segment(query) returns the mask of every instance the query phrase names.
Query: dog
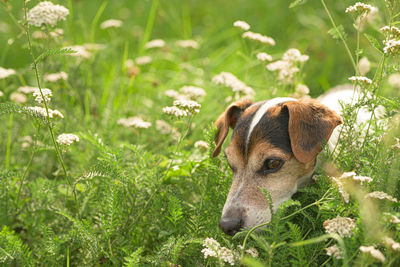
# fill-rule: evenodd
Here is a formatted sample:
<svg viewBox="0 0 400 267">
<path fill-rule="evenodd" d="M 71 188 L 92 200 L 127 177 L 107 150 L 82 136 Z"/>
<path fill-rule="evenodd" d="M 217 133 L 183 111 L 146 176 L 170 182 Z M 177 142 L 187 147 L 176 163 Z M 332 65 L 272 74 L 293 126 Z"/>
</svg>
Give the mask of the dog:
<svg viewBox="0 0 400 267">
<path fill-rule="evenodd" d="M 216 121 L 217 133 L 215 139 L 216 146 L 212 154 L 215 158 L 220 152 L 230 128 L 233 129 L 230 145 L 223 151 L 233 174 L 233 181 L 224 206 L 219 226 L 225 233 L 232 236 L 244 228 L 251 228 L 257 225 L 270 221 L 271 215 L 268 201 L 260 189 L 264 189 L 269 192 L 272 200 L 273 212 L 277 210 L 280 204 L 288 200 L 299 188 L 303 187 L 310 181 L 316 165 L 317 157 L 326 141 L 331 148 L 336 142 L 338 134 L 338 126 L 344 122 L 338 114 L 340 110 L 339 100 L 344 99 L 347 103 L 355 96 L 353 87 L 349 86 L 342 88 L 336 88 L 316 99 L 298 99 L 283 97 L 254 103 L 249 100 L 237 101 L 228 106 Z M 334 130 L 333 141 L 329 140 Z"/>
</svg>

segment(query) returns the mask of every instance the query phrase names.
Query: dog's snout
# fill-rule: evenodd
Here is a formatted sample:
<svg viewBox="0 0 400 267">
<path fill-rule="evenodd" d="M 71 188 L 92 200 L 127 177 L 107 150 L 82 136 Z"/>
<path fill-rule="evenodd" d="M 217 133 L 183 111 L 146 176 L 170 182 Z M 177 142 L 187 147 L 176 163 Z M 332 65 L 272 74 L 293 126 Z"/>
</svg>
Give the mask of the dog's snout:
<svg viewBox="0 0 400 267">
<path fill-rule="evenodd" d="M 243 225 L 243 221 L 241 220 L 243 219 L 230 217 L 231 218 L 222 218 L 220 221 L 219 225 L 222 230 L 227 234 L 232 236 L 239 232 Z"/>
</svg>

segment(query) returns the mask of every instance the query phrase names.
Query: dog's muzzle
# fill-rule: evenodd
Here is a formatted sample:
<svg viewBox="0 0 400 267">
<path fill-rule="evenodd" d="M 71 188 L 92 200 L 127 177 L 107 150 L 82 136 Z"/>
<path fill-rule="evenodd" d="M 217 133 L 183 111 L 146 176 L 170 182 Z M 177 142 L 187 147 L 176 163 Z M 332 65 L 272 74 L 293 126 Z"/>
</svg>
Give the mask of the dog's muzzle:
<svg viewBox="0 0 400 267">
<path fill-rule="evenodd" d="M 240 218 L 226 217 L 222 217 L 224 218 L 221 218 L 219 225 L 223 232 L 229 235 L 233 236 L 242 229 L 243 225 L 243 220 Z"/>
</svg>

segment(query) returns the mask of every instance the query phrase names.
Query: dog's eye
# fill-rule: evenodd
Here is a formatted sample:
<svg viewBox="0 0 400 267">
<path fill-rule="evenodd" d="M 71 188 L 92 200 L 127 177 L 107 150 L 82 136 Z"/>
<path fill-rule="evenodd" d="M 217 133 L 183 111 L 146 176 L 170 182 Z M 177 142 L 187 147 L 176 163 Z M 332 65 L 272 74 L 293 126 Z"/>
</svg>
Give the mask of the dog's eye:
<svg viewBox="0 0 400 267">
<path fill-rule="evenodd" d="M 283 164 L 283 161 L 279 159 L 266 159 L 262 167 L 259 171 L 259 173 L 264 174 L 275 172 L 281 168 Z"/>
</svg>

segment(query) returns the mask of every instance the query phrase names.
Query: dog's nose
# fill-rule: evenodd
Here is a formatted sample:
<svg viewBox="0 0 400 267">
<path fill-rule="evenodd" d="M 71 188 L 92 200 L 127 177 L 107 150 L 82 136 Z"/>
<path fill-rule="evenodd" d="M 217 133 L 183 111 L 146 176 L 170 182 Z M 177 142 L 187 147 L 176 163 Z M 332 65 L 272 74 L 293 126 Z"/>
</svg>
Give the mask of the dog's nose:
<svg viewBox="0 0 400 267">
<path fill-rule="evenodd" d="M 239 218 L 222 218 L 220 221 L 219 225 L 222 230 L 227 234 L 232 236 L 239 232 L 242 227 L 243 221 Z"/>
</svg>

